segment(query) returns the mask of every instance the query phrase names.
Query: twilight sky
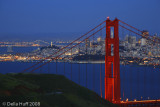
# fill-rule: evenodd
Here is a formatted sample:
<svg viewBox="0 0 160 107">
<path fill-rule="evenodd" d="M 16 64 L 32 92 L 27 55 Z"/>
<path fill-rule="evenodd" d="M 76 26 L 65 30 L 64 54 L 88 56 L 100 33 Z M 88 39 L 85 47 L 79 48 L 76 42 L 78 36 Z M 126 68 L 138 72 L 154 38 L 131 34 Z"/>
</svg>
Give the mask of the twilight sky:
<svg viewBox="0 0 160 107">
<path fill-rule="evenodd" d="M 160 34 L 160 0 L 0 0 L 0 39 L 8 39 L 22 36 L 26 35 L 29 37 L 33 37 L 34 34 L 57 33 L 67 33 L 69 32 L 84 33 L 86 32 L 101 22 L 105 20 L 108 15 L 112 20 L 116 17 L 142 30 L 145 29 L 152 33 L 156 33 Z"/>
</svg>

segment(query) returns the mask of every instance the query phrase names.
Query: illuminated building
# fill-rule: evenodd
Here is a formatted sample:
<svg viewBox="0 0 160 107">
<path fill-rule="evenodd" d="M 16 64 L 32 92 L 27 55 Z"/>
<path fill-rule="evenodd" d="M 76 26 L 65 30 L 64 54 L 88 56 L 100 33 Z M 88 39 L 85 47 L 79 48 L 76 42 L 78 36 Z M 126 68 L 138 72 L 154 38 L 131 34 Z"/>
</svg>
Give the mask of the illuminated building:
<svg viewBox="0 0 160 107">
<path fill-rule="evenodd" d="M 147 30 L 143 30 L 142 33 L 141 46 L 143 46 L 147 44 L 147 40 L 146 37 L 148 37 L 149 33 Z"/>
</svg>

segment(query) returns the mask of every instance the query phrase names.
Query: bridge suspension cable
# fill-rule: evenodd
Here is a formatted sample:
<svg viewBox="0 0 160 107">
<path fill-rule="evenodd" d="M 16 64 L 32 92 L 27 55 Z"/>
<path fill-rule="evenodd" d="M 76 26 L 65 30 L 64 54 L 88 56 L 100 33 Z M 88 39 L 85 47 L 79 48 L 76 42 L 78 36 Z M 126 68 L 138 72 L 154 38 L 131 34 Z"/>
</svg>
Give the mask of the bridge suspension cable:
<svg viewBox="0 0 160 107">
<path fill-rule="evenodd" d="M 155 42 L 159 44 L 160 44 L 160 42 L 153 40 L 151 38 L 144 36 L 143 36 L 140 34 L 132 30 L 125 27 L 121 25 L 118 25 L 125 29 L 136 34 L 149 40 L 153 42 Z"/>
<path fill-rule="evenodd" d="M 41 63 L 47 59 L 51 58 L 53 55 L 57 54 L 63 50 L 70 46 L 77 41 L 79 41 L 79 40 L 87 35 L 93 31 L 100 26 L 106 22 L 104 21 L 98 25 L 86 33 L 75 40 L 71 42 L 71 43 L 60 49 L 51 55 L 50 55 L 47 57 L 43 59 L 35 64 L 24 70 L 21 72 L 25 72 L 35 66 Z"/>
<path fill-rule="evenodd" d="M 46 62 L 34 69 L 29 72 L 32 72 L 46 64 L 52 61 L 53 60 L 58 58 L 59 57 L 73 48 L 77 46 L 83 42 L 87 39 L 88 39 L 99 32 L 100 31 L 106 27 L 104 25 L 103 27 L 92 34 L 81 41 L 75 45 L 70 48 L 66 50 L 60 54 L 53 58 L 49 61 Z"/>
<path fill-rule="evenodd" d="M 160 44 L 160 38 L 157 37 L 153 37 L 154 36 L 148 35 L 148 37 L 142 35 L 133 31 L 133 30 L 127 29 L 126 27 L 123 26 L 123 28 L 124 28 L 132 32 L 137 34 L 149 40 L 153 41 L 153 42 L 156 42 Z M 122 23 L 134 29 L 135 30 L 142 33 L 144 32 L 120 20 L 119 20 Z M 158 42 L 153 39 L 153 40 L 151 39 L 150 38 L 154 38 L 158 40 Z M 122 27 L 122 25 L 120 25 Z M 149 37 L 151 37 L 149 38 Z"/>
</svg>

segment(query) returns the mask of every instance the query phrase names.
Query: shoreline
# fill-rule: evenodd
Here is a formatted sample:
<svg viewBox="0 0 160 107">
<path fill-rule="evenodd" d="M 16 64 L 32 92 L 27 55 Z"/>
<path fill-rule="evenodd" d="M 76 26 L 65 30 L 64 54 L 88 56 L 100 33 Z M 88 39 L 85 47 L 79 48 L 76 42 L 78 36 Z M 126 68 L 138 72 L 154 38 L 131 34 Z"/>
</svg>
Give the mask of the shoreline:
<svg viewBox="0 0 160 107">
<path fill-rule="evenodd" d="M 85 63 L 90 64 L 105 64 L 105 61 L 63 61 L 61 60 L 56 62 L 62 63 L 64 62 L 67 63 L 80 64 L 87 64 Z M 158 67 L 156 66 L 160 67 L 160 65 L 158 64 L 147 65 L 146 63 L 146 65 L 144 64 L 139 63 L 141 64 L 128 64 L 120 63 L 120 65 L 129 65 L 142 66 L 149 66 Z M 35 60 L 31 61 L 0 61 L 1 62 L 21 62 L 24 63 L 22 62 L 27 63 L 36 63 L 40 61 L 41 60 Z M 44 60 L 46 61 L 42 61 L 42 63 L 48 62 L 50 60 Z M 50 62 L 52 63 L 57 61 L 52 61 Z"/>
</svg>

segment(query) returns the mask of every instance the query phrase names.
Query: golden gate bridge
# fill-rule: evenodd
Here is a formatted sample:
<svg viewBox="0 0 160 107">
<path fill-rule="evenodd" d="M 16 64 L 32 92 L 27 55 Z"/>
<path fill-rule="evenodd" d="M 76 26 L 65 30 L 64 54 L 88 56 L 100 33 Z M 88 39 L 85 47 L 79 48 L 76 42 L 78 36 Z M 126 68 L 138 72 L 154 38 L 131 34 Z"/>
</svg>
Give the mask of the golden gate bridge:
<svg viewBox="0 0 160 107">
<path fill-rule="evenodd" d="M 102 97 L 111 102 L 119 105 L 122 107 L 130 107 L 134 106 L 139 107 L 145 106 L 143 107 L 160 107 L 160 98 L 152 99 L 136 100 L 130 100 L 126 99 L 124 102 L 121 97 L 121 89 L 124 91 L 124 90 L 121 85 L 121 81 L 123 80 L 121 77 L 121 73 L 119 73 L 124 71 L 120 71 L 120 65 L 119 44 L 119 37 L 120 33 L 119 28 L 124 29 L 130 33 L 132 33 L 136 35 L 136 36 L 140 38 L 141 37 L 147 39 L 151 43 L 156 44 L 160 44 L 160 38 L 149 35 L 146 36 L 142 35 L 142 31 L 120 20 L 116 18 L 112 22 L 109 18 L 108 16 L 107 19 L 91 30 L 85 34 L 81 36 L 67 45 L 61 48 L 54 53 L 43 59 L 31 66 L 22 71 L 23 73 L 28 72 L 32 73 L 40 69 L 45 65 L 51 63 L 49 62 L 55 61 L 56 70 L 55 68 L 56 73 L 58 73 L 58 69 L 59 69 L 57 65 L 58 61 L 62 61 L 64 64 L 63 68 L 64 76 L 67 71 L 68 70 L 65 64 L 66 61 L 67 63 L 67 59 L 64 57 L 62 57 L 65 53 L 70 52 L 69 60 L 70 59 L 71 60 L 74 58 L 71 56 L 75 55 L 73 51 L 75 49 L 79 49 L 79 54 L 81 50 L 81 48 L 85 48 L 86 50 L 86 55 L 88 50 L 86 43 L 85 45 L 84 42 L 87 41 L 92 41 L 93 44 L 95 43 L 95 38 L 100 36 L 104 39 L 105 43 L 105 70 L 104 87 L 105 87 L 104 91 L 105 95 L 103 96 L 102 95 L 102 75 L 101 77 L 102 71 L 102 67 L 100 67 L 100 89 L 101 97 Z M 87 87 L 88 80 L 88 76 L 87 75 L 90 70 L 87 67 L 87 63 L 84 64 L 86 64 L 86 68 L 82 70 L 85 70 L 86 74 L 85 78 L 86 86 Z M 70 66 L 70 77 L 72 81 L 73 76 L 72 73 L 74 72 L 73 69 L 73 64 L 71 61 Z M 95 50 L 96 45 L 93 45 L 92 45 L 90 50 L 93 55 L 96 53 Z M 81 69 L 80 64 L 78 68 L 79 76 L 78 74 L 79 81 L 80 83 L 80 75 Z M 94 71 L 95 66 L 93 65 L 92 73 L 96 72 Z M 88 57 L 83 56 L 88 60 L 93 60 Z M 93 80 L 95 83 L 95 76 L 94 74 Z M 113 35 L 111 35 L 111 30 L 113 30 Z M 102 56 L 101 52 L 100 54 L 99 52 L 98 56 Z M 131 93 L 134 94 L 133 90 L 131 90 Z M 146 84 L 145 81 L 144 79 L 144 84 Z M 103 35 L 104 33 L 104 37 L 102 37 Z M 158 92 L 155 93 L 159 94 Z M 144 74 L 145 76 L 145 71 Z M 123 94 L 124 97 L 124 92 Z"/>
</svg>

